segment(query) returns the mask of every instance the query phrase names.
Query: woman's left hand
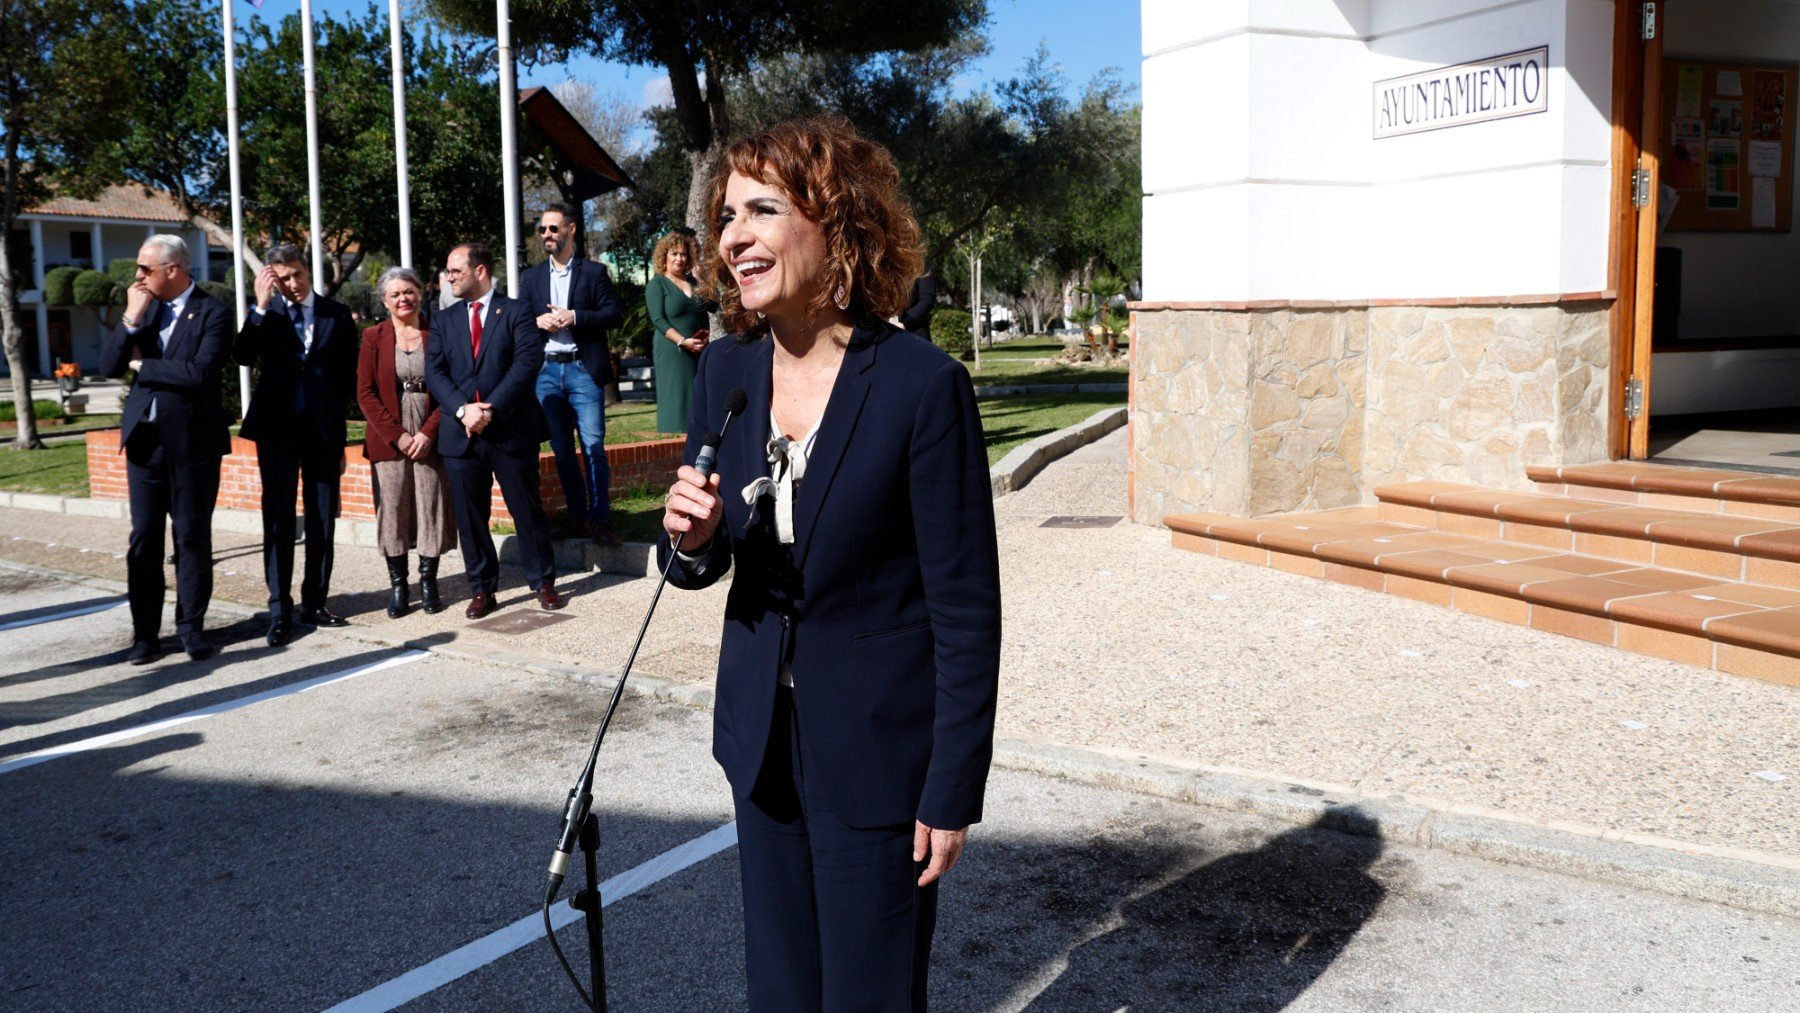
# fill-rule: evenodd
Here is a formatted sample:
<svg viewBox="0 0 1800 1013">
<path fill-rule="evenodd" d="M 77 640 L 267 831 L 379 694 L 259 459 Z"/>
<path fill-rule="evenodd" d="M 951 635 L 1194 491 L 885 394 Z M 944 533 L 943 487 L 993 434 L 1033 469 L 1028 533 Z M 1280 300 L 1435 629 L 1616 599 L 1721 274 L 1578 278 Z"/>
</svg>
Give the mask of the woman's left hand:
<svg viewBox="0 0 1800 1013">
<path fill-rule="evenodd" d="M 968 827 L 952 830 L 943 830 L 932 828 L 915 820 L 914 861 L 923 861 L 929 856 L 930 862 L 919 878 L 918 885 L 924 887 L 937 880 L 952 869 L 959 859 L 965 844 L 968 832 Z"/>
</svg>

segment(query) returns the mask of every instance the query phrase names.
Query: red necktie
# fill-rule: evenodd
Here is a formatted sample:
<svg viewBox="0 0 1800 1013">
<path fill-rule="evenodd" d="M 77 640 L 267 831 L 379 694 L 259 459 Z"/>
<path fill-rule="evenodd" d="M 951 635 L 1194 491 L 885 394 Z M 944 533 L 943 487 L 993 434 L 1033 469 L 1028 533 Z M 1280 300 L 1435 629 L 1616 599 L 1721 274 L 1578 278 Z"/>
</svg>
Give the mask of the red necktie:
<svg viewBox="0 0 1800 1013">
<path fill-rule="evenodd" d="M 472 358 L 478 358 L 480 350 L 482 335 L 481 302 L 473 302 L 471 306 L 470 326 L 472 350 Z"/>
</svg>

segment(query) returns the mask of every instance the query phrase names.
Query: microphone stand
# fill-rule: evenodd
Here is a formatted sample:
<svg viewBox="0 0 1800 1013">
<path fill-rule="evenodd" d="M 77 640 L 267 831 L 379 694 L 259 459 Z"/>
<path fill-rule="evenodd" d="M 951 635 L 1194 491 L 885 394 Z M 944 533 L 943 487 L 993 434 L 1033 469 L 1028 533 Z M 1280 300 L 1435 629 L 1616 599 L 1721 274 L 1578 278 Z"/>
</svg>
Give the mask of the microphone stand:
<svg viewBox="0 0 1800 1013">
<path fill-rule="evenodd" d="M 640 649 L 656 607 L 685 538 L 685 533 L 673 539 L 669 557 L 661 572 L 645 616 L 606 707 L 582 771 L 568 795 L 559 842 L 550 863 L 542 909 L 547 940 L 587 1008 L 603 1012 L 606 1008 L 602 904 L 597 868 L 600 839 L 599 819 L 592 810 L 594 778 L 598 753 L 613 715 L 621 702 L 624 686 Z M 578 842 L 582 852 L 587 885 L 572 896 L 569 905 L 584 914 L 593 996 L 583 989 L 556 940 L 549 912 L 566 877 L 570 855 Z M 745 398 L 743 390 L 733 390 L 727 399 L 725 417 L 719 433 L 708 433 L 694 465 L 704 479 L 712 474 L 719 445 L 733 418 L 743 410 Z"/>
</svg>

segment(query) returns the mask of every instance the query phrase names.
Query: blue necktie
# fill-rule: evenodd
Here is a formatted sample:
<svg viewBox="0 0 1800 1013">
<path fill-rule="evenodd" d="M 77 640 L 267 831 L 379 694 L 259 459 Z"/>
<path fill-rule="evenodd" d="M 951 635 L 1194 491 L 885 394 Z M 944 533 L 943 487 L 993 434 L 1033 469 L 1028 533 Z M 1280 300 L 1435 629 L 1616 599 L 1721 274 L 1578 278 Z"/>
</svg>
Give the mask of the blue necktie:
<svg viewBox="0 0 1800 1013">
<path fill-rule="evenodd" d="M 299 357 L 303 363 L 307 355 L 305 336 L 304 308 L 299 304 L 291 304 L 292 319 L 299 347 Z M 297 378 L 294 404 L 296 414 L 302 413 L 306 410 L 307 402 L 304 375 Z"/>
</svg>

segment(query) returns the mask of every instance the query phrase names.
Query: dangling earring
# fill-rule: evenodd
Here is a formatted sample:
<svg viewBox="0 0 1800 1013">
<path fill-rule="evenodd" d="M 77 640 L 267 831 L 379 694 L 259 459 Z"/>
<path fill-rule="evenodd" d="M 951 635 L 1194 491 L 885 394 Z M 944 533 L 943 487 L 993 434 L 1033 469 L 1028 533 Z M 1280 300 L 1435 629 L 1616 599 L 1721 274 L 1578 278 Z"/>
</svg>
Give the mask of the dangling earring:
<svg viewBox="0 0 1800 1013">
<path fill-rule="evenodd" d="M 762 311 L 755 311 L 755 315 L 759 320 L 766 319 L 766 314 Z"/>
<path fill-rule="evenodd" d="M 844 285 L 840 283 L 834 292 L 833 299 L 835 305 L 841 310 L 847 310 L 849 303 L 848 295 Z"/>
</svg>

